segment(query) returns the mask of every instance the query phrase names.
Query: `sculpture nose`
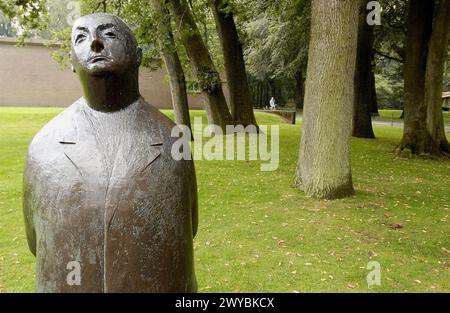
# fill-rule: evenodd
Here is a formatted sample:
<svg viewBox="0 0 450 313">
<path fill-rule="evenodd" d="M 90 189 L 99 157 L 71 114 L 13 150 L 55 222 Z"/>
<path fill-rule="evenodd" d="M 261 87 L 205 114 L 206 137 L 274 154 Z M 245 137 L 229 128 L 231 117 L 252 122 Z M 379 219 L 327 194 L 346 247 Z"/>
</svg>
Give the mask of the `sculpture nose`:
<svg viewBox="0 0 450 313">
<path fill-rule="evenodd" d="M 93 40 L 91 44 L 91 50 L 97 53 L 102 51 L 104 48 L 104 46 L 101 40 L 95 36 L 94 36 Z"/>
</svg>

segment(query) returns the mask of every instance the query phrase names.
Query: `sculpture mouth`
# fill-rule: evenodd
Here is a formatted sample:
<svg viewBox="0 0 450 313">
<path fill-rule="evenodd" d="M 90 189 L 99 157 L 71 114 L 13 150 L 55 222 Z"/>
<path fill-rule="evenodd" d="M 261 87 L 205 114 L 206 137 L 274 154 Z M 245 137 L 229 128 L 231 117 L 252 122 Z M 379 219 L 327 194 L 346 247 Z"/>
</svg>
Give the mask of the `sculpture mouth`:
<svg viewBox="0 0 450 313">
<path fill-rule="evenodd" d="M 107 57 L 102 55 L 96 55 L 98 56 L 94 56 L 88 59 L 88 63 L 95 63 L 103 61 L 108 61 L 111 59 Z"/>
</svg>

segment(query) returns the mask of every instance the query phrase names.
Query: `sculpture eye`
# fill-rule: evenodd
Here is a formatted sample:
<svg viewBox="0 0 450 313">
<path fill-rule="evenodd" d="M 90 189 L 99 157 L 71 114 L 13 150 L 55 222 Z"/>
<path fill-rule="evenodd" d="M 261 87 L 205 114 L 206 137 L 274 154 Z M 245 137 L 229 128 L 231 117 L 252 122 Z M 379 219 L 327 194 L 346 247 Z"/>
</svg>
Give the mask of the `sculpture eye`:
<svg viewBox="0 0 450 313">
<path fill-rule="evenodd" d="M 108 32 L 104 34 L 106 35 L 104 36 L 111 38 L 117 38 L 116 34 L 113 32 Z"/>
<path fill-rule="evenodd" d="M 78 44 L 84 41 L 86 37 L 86 35 L 84 34 L 81 34 L 77 35 L 77 36 L 75 40 L 75 44 Z"/>
</svg>

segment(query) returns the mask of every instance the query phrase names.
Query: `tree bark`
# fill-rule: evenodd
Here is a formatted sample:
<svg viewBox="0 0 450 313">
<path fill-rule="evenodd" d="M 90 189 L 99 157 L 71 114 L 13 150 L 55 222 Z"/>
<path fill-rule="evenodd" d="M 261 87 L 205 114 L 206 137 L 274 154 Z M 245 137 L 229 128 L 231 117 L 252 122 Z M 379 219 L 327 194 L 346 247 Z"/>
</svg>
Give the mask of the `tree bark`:
<svg viewBox="0 0 450 313">
<path fill-rule="evenodd" d="M 170 21 L 170 14 L 168 10 L 160 0 L 151 0 L 152 4 L 157 15 L 156 17 L 158 29 L 157 40 L 161 56 L 163 60 L 168 74 L 174 112 L 175 122 L 180 125 L 185 125 L 191 130 L 188 101 L 185 76 L 180 59 L 177 52 Z"/>
<path fill-rule="evenodd" d="M 370 76 L 371 83 L 370 81 L 371 87 L 371 95 L 372 99 L 371 102 L 371 106 L 370 111 L 372 116 L 379 116 L 378 105 L 377 95 L 376 90 L 375 75 L 373 69 L 374 65 L 372 64 L 371 77 Z M 374 62 L 374 54 L 372 54 L 372 63 Z"/>
<path fill-rule="evenodd" d="M 225 130 L 226 125 L 233 125 L 234 123 L 226 102 L 222 88 L 220 76 L 215 67 L 210 55 L 200 34 L 186 0 L 169 0 L 171 13 L 175 19 L 182 42 L 186 49 L 186 51 L 192 65 L 193 71 L 199 84 L 200 89 L 205 97 L 205 104 L 209 124 L 214 124 Z"/>
<path fill-rule="evenodd" d="M 304 82 L 303 75 L 302 71 L 300 71 L 296 73 L 295 78 L 296 87 L 295 90 L 295 100 L 296 108 L 301 109 L 303 109 L 304 91 Z"/>
<path fill-rule="evenodd" d="M 297 186 L 309 196 L 327 199 L 333 199 L 349 196 L 354 193 L 351 171 L 350 148 L 354 87 L 354 81 L 357 46 L 359 3 L 353 0 L 312 0 L 311 36 L 309 50 L 309 58 L 306 81 L 302 133 L 296 179 Z"/>
<path fill-rule="evenodd" d="M 425 103 L 425 80 L 427 53 L 427 49 L 432 30 L 432 26 L 434 6 L 434 0 L 410 0 L 408 12 L 408 28 L 406 42 L 406 51 L 404 67 L 404 128 L 402 140 L 396 150 L 397 154 L 407 156 L 411 154 L 419 154 L 432 152 L 434 150 L 431 139 L 426 128 L 426 119 L 427 109 Z"/>
<path fill-rule="evenodd" d="M 253 104 L 249 87 L 246 71 L 242 45 L 239 38 L 234 18 L 233 13 L 229 12 L 230 8 L 227 0 L 214 0 L 212 5 L 217 29 L 224 57 L 224 64 L 230 97 L 229 98 L 232 117 L 234 118 L 235 123 L 245 125 L 256 125 L 256 121 L 253 110 Z"/>
<path fill-rule="evenodd" d="M 357 57 L 354 81 L 355 80 L 354 108 L 353 121 L 353 136 L 363 138 L 375 138 L 372 126 L 371 116 L 372 102 L 373 101 L 371 80 L 373 75 L 372 70 L 372 51 L 374 40 L 373 27 L 369 25 L 366 20 L 366 8 L 367 0 L 361 2 L 362 4 L 360 8 L 358 32 Z"/>
<path fill-rule="evenodd" d="M 442 102 L 443 80 L 445 68 L 445 62 L 447 58 L 448 43 L 450 34 L 450 0 L 441 0 L 439 4 L 429 45 L 425 84 L 425 104 L 427 108 L 427 129 L 435 145 L 439 150 L 450 153 L 450 146 L 446 138 L 442 110 Z"/>
</svg>

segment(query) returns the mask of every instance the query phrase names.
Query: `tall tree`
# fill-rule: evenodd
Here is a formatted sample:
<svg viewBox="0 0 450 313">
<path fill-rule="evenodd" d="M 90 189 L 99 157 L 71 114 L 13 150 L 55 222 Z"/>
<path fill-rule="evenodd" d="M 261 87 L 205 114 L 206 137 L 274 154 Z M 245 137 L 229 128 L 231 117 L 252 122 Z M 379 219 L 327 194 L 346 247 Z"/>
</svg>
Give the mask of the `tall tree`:
<svg viewBox="0 0 450 313">
<path fill-rule="evenodd" d="M 373 48 L 374 40 L 373 27 L 368 24 L 366 19 L 367 15 L 366 6 L 369 0 L 363 0 L 361 4 L 359 16 L 359 23 L 356 67 L 354 80 L 355 80 L 354 110 L 353 121 L 353 136 L 363 138 L 375 138 L 372 126 L 371 115 L 374 105 L 372 101 L 376 100 L 376 95 L 373 95 L 374 89 L 372 84 L 374 79 L 372 64 L 373 58 Z"/>
<path fill-rule="evenodd" d="M 403 154 L 403 149 L 408 153 L 419 154 L 434 151 L 431 139 L 426 128 L 426 120 L 427 108 L 424 100 L 425 90 L 425 79 L 428 43 L 431 36 L 434 6 L 434 0 L 410 0 L 408 11 L 406 45 L 404 72 L 404 130 L 401 142 L 396 150 L 398 154 Z"/>
<path fill-rule="evenodd" d="M 171 25 L 170 13 L 161 0 L 151 0 L 155 13 L 155 18 L 158 30 L 157 31 L 157 38 L 160 54 L 164 62 L 168 74 L 174 112 L 175 122 L 180 125 L 184 125 L 191 129 L 188 102 L 188 98 L 186 88 L 186 80 L 182 65 L 176 48 Z"/>
<path fill-rule="evenodd" d="M 225 70 L 229 92 L 229 104 L 232 116 L 237 124 L 248 125 L 256 125 L 256 121 L 253 110 L 253 106 L 247 76 L 243 54 L 243 49 L 241 44 L 231 8 L 229 4 L 229 0 L 214 0 L 212 4 L 214 15 L 223 53 Z"/>
<path fill-rule="evenodd" d="M 349 196 L 354 193 L 352 181 L 350 153 L 350 146 L 354 88 L 354 80 L 357 45 L 359 1 L 349 0 L 312 0 L 311 35 L 309 50 L 309 59 L 307 72 L 302 134 L 296 180 L 296 185 L 308 195 L 320 198 L 331 199 Z"/>
<path fill-rule="evenodd" d="M 217 125 L 225 129 L 226 125 L 230 125 L 234 124 L 233 119 L 228 108 L 222 88 L 221 78 L 214 64 L 202 38 L 186 0 L 168 0 L 171 13 L 174 17 L 182 43 L 184 45 L 200 88 L 205 98 L 205 104 L 209 123 Z"/>
<path fill-rule="evenodd" d="M 438 149 L 444 152 L 450 153 L 450 146 L 446 138 L 442 110 L 443 73 L 445 73 L 445 62 L 447 58 L 447 54 L 450 31 L 450 0 L 441 0 L 439 3 L 429 45 L 425 82 L 425 105 L 427 108 L 427 128 L 432 140 Z"/>
</svg>

